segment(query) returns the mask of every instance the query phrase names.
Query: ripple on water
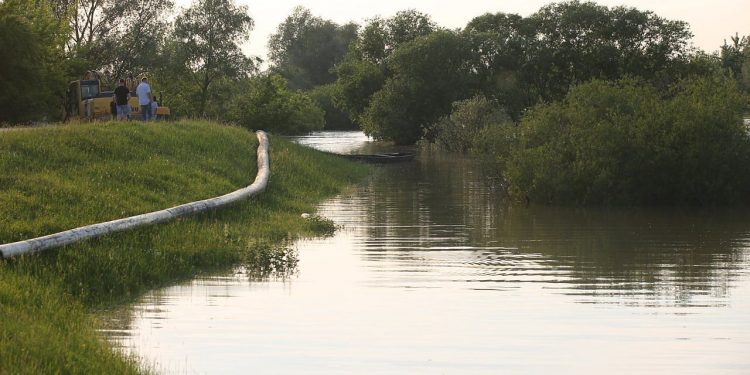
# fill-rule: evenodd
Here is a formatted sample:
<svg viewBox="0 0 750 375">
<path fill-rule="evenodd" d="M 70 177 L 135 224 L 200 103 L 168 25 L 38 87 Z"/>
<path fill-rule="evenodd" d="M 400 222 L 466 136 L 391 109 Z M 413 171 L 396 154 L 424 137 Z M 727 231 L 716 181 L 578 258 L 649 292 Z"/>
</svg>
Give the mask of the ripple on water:
<svg viewBox="0 0 750 375">
<path fill-rule="evenodd" d="M 729 210 L 578 209 L 546 207 L 511 207 L 501 200 L 493 179 L 475 160 L 424 153 L 410 164 L 387 167 L 350 194 L 332 199 L 319 206 L 318 213 L 335 221 L 341 228 L 333 237 L 298 241 L 299 267 L 292 277 L 258 280 L 240 270 L 229 275 L 203 278 L 150 293 L 104 333 L 119 337 L 124 346 L 162 364 L 169 373 L 176 368 L 205 373 L 312 374 L 554 373 L 559 374 L 602 373 L 750 373 L 750 232 L 750 214 Z M 333 148 L 344 136 L 325 137 L 318 134 L 299 141 Z M 361 134 L 343 141 L 346 149 L 367 141 Z"/>
</svg>

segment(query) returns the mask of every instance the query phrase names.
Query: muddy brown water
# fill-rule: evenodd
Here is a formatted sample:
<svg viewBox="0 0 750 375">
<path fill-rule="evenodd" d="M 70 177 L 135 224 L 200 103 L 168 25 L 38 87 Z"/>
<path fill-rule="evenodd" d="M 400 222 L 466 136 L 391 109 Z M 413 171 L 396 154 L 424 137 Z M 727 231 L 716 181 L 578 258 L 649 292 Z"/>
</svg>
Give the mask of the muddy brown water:
<svg viewBox="0 0 750 375">
<path fill-rule="evenodd" d="M 496 177 L 477 160 L 423 151 L 414 162 L 379 167 L 379 172 L 352 191 L 322 203 L 317 211 L 342 227 L 333 237 L 303 240 L 294 244 L 300 260 L 293 275 L 256 280 L 239 269 L 230 274 L 203 278 L 148 293 L 135 305 L 109 316 L 111 328 L 103 331 L 113 342 L 163 373 L 198 374 L 749 374 L 750 366 L 750 211 L 737 209 L 585 209 L 550 207 L 519 207 L 508 204 L 498 192 Z M 328 151 L 371 152 L 375 146 L 360 133 L 338 132 L 299 137 L 296 141 Z"/>
</svg>

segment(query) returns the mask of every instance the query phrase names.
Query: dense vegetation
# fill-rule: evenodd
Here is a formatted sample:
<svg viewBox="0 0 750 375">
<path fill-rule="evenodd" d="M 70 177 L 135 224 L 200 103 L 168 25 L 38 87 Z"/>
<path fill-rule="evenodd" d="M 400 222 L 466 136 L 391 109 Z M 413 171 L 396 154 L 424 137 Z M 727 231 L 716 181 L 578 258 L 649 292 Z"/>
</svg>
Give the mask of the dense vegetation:
<svg viewBox="0 0 750 375">
<path fill-rule="evenodd" d="M 679 83 L 665 96 L 652 86 L 632 80 L 613 82 L 595 81 L 573 88 L 563 101 L 538 106 L 522 120 L 516 132 L 516 142 L 512 143 L 503 170 L 512 193 L 535 202 L 548 203 L 607 204 L 685 204 L 696 205 L 746 203 L 750 187 L 750 174 L 744 173 L 750 160 L 750 139 L 742 122 L 742 109 L 745 99 L 732 81 L 721 78 L 700 78 Z"/>
<path fill-rule="evenodd" d="M 286 243 L 300 235 L 317 235 L 332 231 L 332 224 L 324 219 L 302 219 L 300 213 L 312 213 L 316 203 L 365 175 L 366 168 L 272 137 L 270 152 L 272 174 L 267 190 L 258 196 L 215 211 L 158 225 L 111 235 L 40 254 L 0 261 L 0 358 L 0 373 L 134 373 L 134 365 L 113 352 L 95 335 L 93 318 L 86 311 L 131 300 L 146 290 L 205 272 L 225 270 L 234 265 L 247 265 L 258 278 L 271 271 L 288 271 L 297 259 Z M 3 131 L 0 141 L 0 243 L 5 243 L 97 222 L 156 210 L 225 193 L 250 184 L 256 174 L 256 135 L 243 129 L 202 122 L 187 121 L 146 126 L 131 123 L 75 124 L 65 126 Z"/>
<path fill-rule="evenodd" d="M 596 80 L 574 87 L 563 100 L 534 106 L 516 125 L 498 104 L 481 96 L 455 103 L 451 114 L 438 121 L 435 127 L 439 134 L 435 143 L 449 152 L 470 152 L 486 156 L 495 162 L 507 192 L 515 199 L 535 203 L 646 205 L 674 204 L 681 205 L 710 205 L 747 203 L 750 190 L 750 175 L 743 172 L 750 161 L 750 138 L 742 118 L 747 99 L 734 80 L 722 75 L 683 79 L 664 90 L 642 80 L 630 78 L 616 81 Z"/>
<path fill-rule="evenodd" d="M 59 63 L 63 58 L 62 45 L 65 40 L 64 29 L 47 9 L 48 3 L 40 0 L 38 8 L 33 2 L 22 0 L 5 0 L 0 5 L 0 48 L 3 52 L 3 57 L 0 61 L 0 125 L 4 122 L 24 122 L 53 117 L 59 105 L 58 95 L 65 89 L 64 72 Z"/>
<path fill-rule="evenodd" d="M 80 78 L 87 70 L 101 71 L 106 86 L 118 78 L 148 74 L 162 103 L 169 106 L 175 116 L 205 117 L 253 128 L 255 119 L 268 119 L 262 125 L 271 132 L 302 132 L 320 128 L 320 112 L 326 129 L 361 128 L 372 136 L 410 145 L 424 138 L 433 142 L 438 135 L 433 128 L 438 119 L 451 111 L 452 103 L 480 95 L 496 102 L 517 123 L 528 109 L 539 103 L 563 100 L 570 88 L 593 79 L 613 80 L 634 76 L 662 91 L 684 77 L 711 74 L 719 71 L 734 78 L 745 92 L 749 87 L 750 53 L 748 38 L 735 35 L 716 52 L 708 53 L 690 47 L 691 33 L 686 22 L 665 19 L 651 12 L 627 7 L 607 7 L 577 0 L 548 4 L 527 17 L 501 12 L 484 14 L 469 21 L 463 29 L 447 30 L 419 11 L 406 9 L 389 18 L 373 17 L 361 25 L 350 23 L 340 25 L 317 16 L 304 7 L 296 7 L 268 40 L 270 67 L 260 73 L 261 58 L 247 56 L 241 51 L 255 25 L 246 8 L 230 0 L 197 0 L 171 17 L 176 8 L 171 0 L 146 0 L 128 7 L 115 0 L 89 0 L 74 2 L 63 0 L 6 0 L 0 4 L 1 29 L 0 47 L 9 52 L 0 64 L 0 85 L 11 88 L 0 93 L 0 123 L 20 123 L 60 117 L 65 81 Z M 287 115 L 295 119 L 311 118 L 287 127 L 279 116 L 279 108 L 294 112 Z"/>
</svg>

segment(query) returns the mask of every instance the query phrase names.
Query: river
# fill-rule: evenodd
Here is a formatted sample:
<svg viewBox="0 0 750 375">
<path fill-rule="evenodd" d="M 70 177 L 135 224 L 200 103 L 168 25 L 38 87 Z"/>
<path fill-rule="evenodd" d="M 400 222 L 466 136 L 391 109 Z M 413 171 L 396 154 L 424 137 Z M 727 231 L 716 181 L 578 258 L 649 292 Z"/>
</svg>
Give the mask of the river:
<svg viewBox="0 0 750 375">
<path fill-rule="evenodd" d="M 148 293 L 136 304 L 114 315 L 106 335 L 122 349 L 139 356 L 158 372 L 181 374 L 726 374 L 750 374 L 750 212 L 732 209 L 586 209 L 508 205 L 497 190 L 497 179 L 476 160 L 422 150 L 414 162 L 380 166 L 377 173 L 350 192 L 321 203 L 318 212 L 341 227 L 333 237 L 301 240 L 294 244 L 300 261 L 292 274 L 257 281 L 240 268 L 230 274 L 202 278 Z M 329 151 L 349 152 L 376 147 L 359 132 L 335 132 L 297 138 L 298 142 Z"/>
</svg>

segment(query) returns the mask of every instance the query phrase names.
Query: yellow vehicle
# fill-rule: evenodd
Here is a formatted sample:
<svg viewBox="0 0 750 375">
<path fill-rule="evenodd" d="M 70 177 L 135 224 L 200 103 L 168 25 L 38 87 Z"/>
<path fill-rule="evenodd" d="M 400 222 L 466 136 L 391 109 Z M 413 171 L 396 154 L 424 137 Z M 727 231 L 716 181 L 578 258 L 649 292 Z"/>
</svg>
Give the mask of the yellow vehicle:
<svg viewBox="0 0 750 375">
<path fill-rule="evenodd" d="M 111 109 L 111 105 L 113 98 L 113 91 L 101 91 L 101 81 L 97 78 L 93 79 L 85 79 L 70 82 L 68 87 L 66 105 L 66 119 L 95 120 L 109 120 L 113 118 Z M 131 96 L 129 102 L 131 109 L 131 119 L 140 119 L 140 106 L 134 92 L 131 92 Z M 165 120 L 169 118 L 171 113 L 168 107 L 159 105 L 156 111 L 156 120 Z"/>
</svg>

